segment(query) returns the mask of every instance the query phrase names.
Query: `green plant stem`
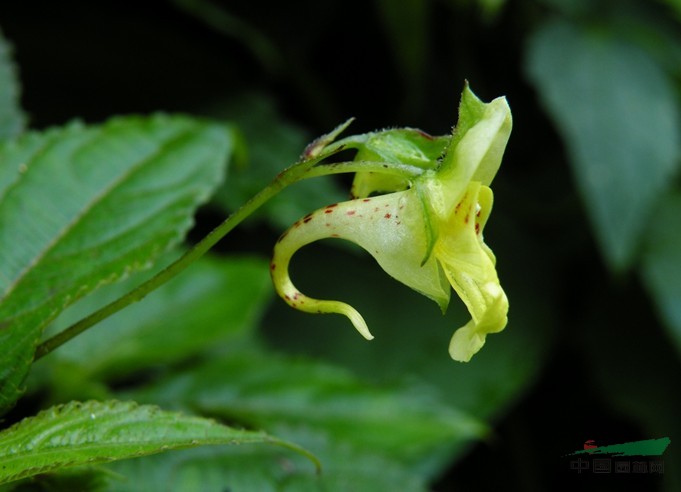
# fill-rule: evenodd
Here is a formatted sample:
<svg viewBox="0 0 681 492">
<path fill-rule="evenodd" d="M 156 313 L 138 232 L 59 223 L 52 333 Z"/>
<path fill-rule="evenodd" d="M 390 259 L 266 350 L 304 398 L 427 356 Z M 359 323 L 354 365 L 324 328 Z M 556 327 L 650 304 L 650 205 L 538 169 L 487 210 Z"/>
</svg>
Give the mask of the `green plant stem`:
<svg viewBox="0 0 681 492">
<path fill-rule="evenodd" d="M 411 179 L 423 174 L 424 170 L 416 166 L 399 163 L 388 163 L 380 161 L 351 161 L 347 162 L 343 162 L 318 165 L 309 169 L 304 176 L 305 179 L 313 177 L 335 174 L 361 172 L 372 172 L 393 175 Z"/>
<path fill-rule="evenodd" d="M 173 278 L 202 256 L 227 234 L 262 205 L 286 187 L 301 178 L 304 173 L 310 166 L 308 162 L 303 162 L 292 166 L 284 171 L 267 187 L 257 194 L 231 215 L 176 261 L 148 280 L 126 294 L 72 325 L 39 345 L 36 350 L 35 361 L 41 358 L 97 323 L 105 319 L 129 305 L 142 299 L 148 294 Z"/>
<path fill-rule="evenodd" d="M 421 174 L 423 170 L 417 167 L 401 164 L 389 164 L 370 161 L 344 162 L 316 165 L 319 161 L 344 148 L 343 140 L 328 146 L 320 156 L 312 160 L 300 162 L 286 169 L 264 189 L 247 202 L 177 260 L 148 280 L 126 294 L 96 311 L 40 344 L 36 349 L 35 360 L 38 360 L 89 328 L 133 303 L 141 300 L 148 294 L 173 278 L 206 253 L 226 235 L 261 206 L 285 188 L 299 180 L 331 174 L 354 172 L 379 172 L 413 178 Z"/>
</svg>

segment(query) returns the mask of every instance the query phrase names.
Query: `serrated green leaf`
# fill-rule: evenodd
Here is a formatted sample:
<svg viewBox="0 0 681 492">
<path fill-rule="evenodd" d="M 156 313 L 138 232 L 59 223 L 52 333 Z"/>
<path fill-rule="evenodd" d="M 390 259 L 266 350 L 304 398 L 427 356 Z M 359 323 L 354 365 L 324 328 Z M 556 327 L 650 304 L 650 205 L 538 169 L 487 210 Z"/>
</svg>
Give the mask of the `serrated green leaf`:
<svg viewBox="0 0 681 492">
<path fill-rule="evenodd" d="M 288 439 L 315 449 L 324 465 L 321 475 L 315 475 L 310 466 L 299 455 L 284 455 L 282 451 L 272 446 L 251 446 L 247 448 L 207 447 L 187 450 L 114 463 L 107 466 L 123 478 L 110 480 L 108 491 L 113 492 L 145 492 L 149 490 L 161 490 L 169 492 L 185 492 L 201 490 L 231 490 L 241 492 L 265 492 L 269 491 L 288 492 L 371 492 L 378 491 L 425 492 L 427 488 L 423 480 L 403 467 L 400 463 L 381 456 L 368 454 L 336 441 L 323 433 L 317 433 L 303 427 L 287 429 Z"/>
<path fill-rule="evenodd" d="M 12 60 L 12 50 L 11 46 L 5 39 L 0 30 L 0 140 L 15 136 L 19 134 L 23 131 L 26 119 L 20 107 L 19 101 L 20 95 L 20 88 L 16 68 Z"/>
<path fill-rule="evenodd" d="M 262 432 L 233 429 L 208 419 L 163 411 L 156 407 L 128 402 L 91 402 L 75 402 L 46 410 L 34 417 L 28 418 L 0 433 L 0 484 L 39 474 L 51 472 L 62 468 L 108 462 L 147 455 L 169 450 L 207 445 L 254 443 L 282 443 Z"/>
<path fill-rule="evenodd" d="M 396 388 L 382 388 L 362 382 L 343 369 L 312 361 L 248 349 L 208 363 L 195 369 L 172 377 L 149 388 L 133 393 L 139 400 L 158 402 L 165 405 L 185 405 L 209 415 L 216 415 L 251 426 L 268 429 L 300 425 L 328 433 L 331 438 L 362 451 L 392 458 L 415 470 L 423 471 L 433 456 L 450 449 L 452 442 L 479 438 L 486 432 L 485 427 L 474 418 L 449 408 L 427 391 L 417 392 Z"/>
<path fill-rule="evenodd" d="M 161 253 L 180 240 L 191 225 L 194 209 L 207 198 L 221 179 L 231 143 L 230 133 L 225 127 L 181 117 L 159 116 L 116 118 L 101 126 L 87 127 L 77 124 L 39 134 L 30 134 L 0 146 L 0 244 L 0 412 L 11 405 L 19 397 L 21 385 L 44 327 L 65 307 L 102 285 L 125 277 L 128 273 L 147 267 Z"/>
<path fill-rule="evenodd" d="M 656 201 L 668 186 L 670 178 L 681 161 L 681 115 L 674 88 L 669 78 L 651 56 L 641 48 L 622 39 L 603 28 L 588 30 L 560 21 L 546 23 L 530 40 L 526 70 L 564 139 L 574 172 L 603 255 L 613 269 L 621 270 L 629 266 Z"/>
<path fill-rule="evenodd" d="M 646 285 L 652 296 L 677 350 L 681 353 L 681 200 L 681 192 L 677 190 L 662 200 L 656 212 L 645 240 L 644 250 L 642 256 L 641 272 Z"/>
<path fill-rule="evenodd" d="M 229 257 L 204 257 L 183 273 L 181 280 L 164 285 L 141 303 L 131 305 L 116 316 L 108 319 L 69 342 L 45 360 L 48 373 L 54 373 L 56 364 L 66 364 L 81 377 L 107 381 L 115 380 L 152 365 L 178 362 L 245 334 L 253 329 L 272 293 L 268 261 L 257 257 L 233 256 Z M 105 287 L 71 307 L 60 316 L 49 330 L 57 332 L 118 297 L 140 283 L 145 275 L 139 274 L 122 283 Z"/>
</svg>

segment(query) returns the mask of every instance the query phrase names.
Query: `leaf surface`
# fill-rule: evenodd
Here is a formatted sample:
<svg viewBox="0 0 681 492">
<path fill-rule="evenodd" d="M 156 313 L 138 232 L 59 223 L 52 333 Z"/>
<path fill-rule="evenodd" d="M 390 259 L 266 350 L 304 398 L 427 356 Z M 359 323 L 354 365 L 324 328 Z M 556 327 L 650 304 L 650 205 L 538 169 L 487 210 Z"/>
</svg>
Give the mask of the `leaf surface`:
<svg viewBox="0 0 681 492">
<path fill-rule="evenodd" d="M 90 127 L 74 124 L 39 134 L 31 133 L 0 146 L 0 319 L 0 412 L 12 405 L 21 392 L 20 386 L 30 364 L 43 329 L 64 308 L 100 286 L 125 277 L 131 272 L 149 267 L 156 257 L 180 240 L 191 225 L 194 209 L 207 199 L 222 177 L 231 142 L 231 134 L 226 127 L 182 117 L 159 116 L 116 118 L 103 125 Z"/>
<path fill-rule="evenodd" d="M 56 371 L 55 363 L 69 366 L 81 377 L 114 382 L 137 371 L 156 365 L 180 362 L 203 351 L 223 347 L 225 343 L 246 335 L 253 330 L 273 292 L 269 272 L 269 261 L 260 258 L 243 256 L 217 257 L 206 256 L 197 261 L 184 273 L 179 281 L 165 284 L 142 302 L 130 306 L 115 316 L 107 319 L 69 342 L 44 361 L 51 376 Z M 144 272 L 116 285 L 106 286 L 68 309 L 56 321 L 49 331 L 59 331 L 133 288 L 148 275 Z"/>
<path fill-rule="evenodd" d="M 315 449 L 315 454 L 323 463 L 322 473 L 317 475 L 303 457 L 273 446 L 205 447 L 155 455 L 134 460 L 121 461 L 107 465 L 116 474 L 109 482 L 108 492 L 145 492 L 151 490 L 163 490 L 169 492 L 178 492 L 200 490 L 231 490 L 241 492 L 347 492 L 368 492 L 398 490 L 402 492 L 424 492 L 428 489 L 424 480 L 394 460 L 364 452 L 340 442 L 321 432 L 317 433 L 303 427 L 288 429 L 287 439 Z"/>
<path fill-rule="evenodd" d="M 555 21 L 546 24 L 530 40 L 526 70 L 565 141 L 573 170 L 602 253 L 614 270 L 621 270 L 630 266 L 648 220 L 658 198 L 667 187 L 671 177 L 681 161 L 681 116 L 674 88 L 668 76 L 648 52 L 607 30 L 579 28 L 565 22 Z"/>
<path fill-rule="evenodd" d="M 681 354 L 681 291 L 681 192 L 677 191 L 663 199 L 655 215 L 655 220 L 651 223 L 642 258 L 641 270 L 644 281 L 656 304 L 659 312 L 679 354 Z"/>
<path fill-rule="evenodd" d="M 433 457 L 449 450 L 453 442 L 478 438 L 485 434 L 486 428 L 477 419 L 448 407 L 427 391 L 421 392 L 389 387 L 385 388 L 365 383 L 344 370 L 326 364 L 293 357 L 285 357 L 253 349 L 243 349 L 131 394 L 140 400 L 195 409 L 207 415 L 217 416 L 252 427 L 271 429 L 300 426 L 328 433 L 331 439 L 346 443 L 359 451 L 388 457 L 423 473 Z"/>
<path fill-rule="evenodd" d="M 20 87 L 16 67 L 12 59 L 12 48 L 0 31 L 0 140 L 18 135 L 23 131 L 26 119 L 20 107 L 19 101 L 20 95 Z"/>
<path fill-rule="evenodd" d="M 33 417 L 28 418 L 0 433 L 0 484 L 68 467 L 101 463 L 158 453 L 163 451 L 205 445 L 255 443 L 282 443 L 262 432 L 232 429 L 213 420 L 163 411 L 156 407 L 128 402 L 110 401 L 104 402 L 91 401 L 83 403 L 75 402 L 50 408 Z"/>
</svg>

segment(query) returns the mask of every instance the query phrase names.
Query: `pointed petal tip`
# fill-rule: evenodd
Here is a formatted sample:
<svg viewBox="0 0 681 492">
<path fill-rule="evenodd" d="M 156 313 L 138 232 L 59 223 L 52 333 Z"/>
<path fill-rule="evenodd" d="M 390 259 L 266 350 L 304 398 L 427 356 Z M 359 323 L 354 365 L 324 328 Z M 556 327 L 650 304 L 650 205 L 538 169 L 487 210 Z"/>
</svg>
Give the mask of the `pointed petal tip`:
<svg viewBox="0 0 681 492">
<path fill-rule="evenodd" d="M 359 312 L 347 304 L 338 302 L 338 309 L 336 312 L 343 314 L 348 317 L 357 331 L 367 340 L 373 340 L 374 336 L 369 332 L 368 326 L 363 318 L 359 313 Z"/>
</svg>

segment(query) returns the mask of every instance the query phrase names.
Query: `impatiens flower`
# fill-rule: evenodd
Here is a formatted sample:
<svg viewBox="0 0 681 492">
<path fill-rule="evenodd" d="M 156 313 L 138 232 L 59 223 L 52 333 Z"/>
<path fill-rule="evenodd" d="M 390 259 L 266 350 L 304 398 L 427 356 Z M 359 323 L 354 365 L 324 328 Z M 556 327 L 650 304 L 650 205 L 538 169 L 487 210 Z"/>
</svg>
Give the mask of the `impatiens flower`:
<svg viewBox="0 0 681 492">
<path fill-rule="evenodd" d="M 309 313 L 338 313 L 346 315 L 365 338 L 373 338 L 362 316 L 348 304 L 338 301 L 312 299 L 298 291 L 288 275 L 290 258 L 302 246 L 323 238 L 336 237 L 354 242 L 371 254 L 385 271 L 397 280 L 435 301 L 444 312 L 448 305 L 452 287 L 465 304 L 473 319 L 455 331 L 448 351 L 454 360 L 467 361 L 484 345 L 486 334 L 502 331 L 507 323 L 508 301 L 497 276 L 494 255 L 483 241 L 483 231 L 492 209 L 493 194 L 489 186 L 498 169 L 512 126 L 511 112 L 503 97 L 485 105 L 466 86 L 462 95 L 458 123 L 451 137 L 432 137 L 418 130 L 408 129 L 387 130 L 347 139 L 344 148 L 357 148 L 355 160 L 357 172 L 352 189 L 354 199 L 322 208 L 301 219 L 282 235 L 275 247 L 270 270 L 277 293 L 292 307 Z"/>
</svg>

